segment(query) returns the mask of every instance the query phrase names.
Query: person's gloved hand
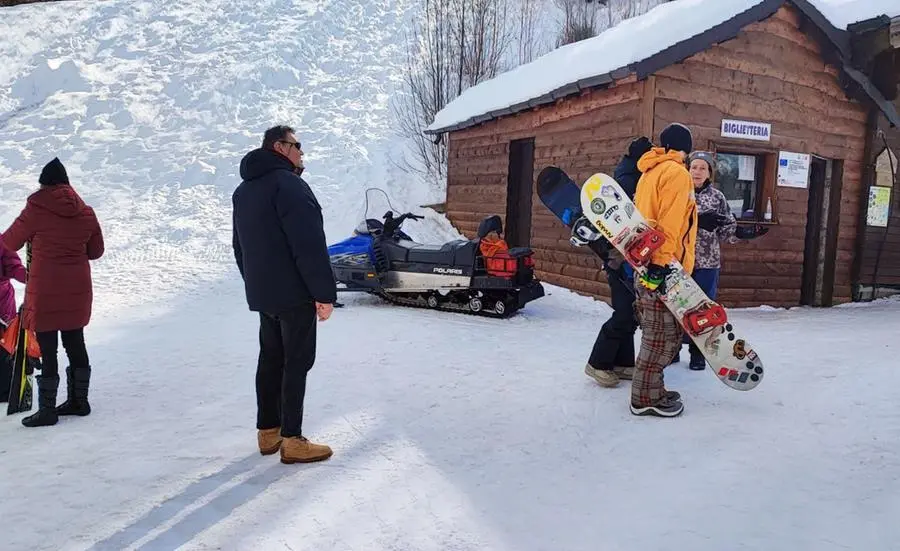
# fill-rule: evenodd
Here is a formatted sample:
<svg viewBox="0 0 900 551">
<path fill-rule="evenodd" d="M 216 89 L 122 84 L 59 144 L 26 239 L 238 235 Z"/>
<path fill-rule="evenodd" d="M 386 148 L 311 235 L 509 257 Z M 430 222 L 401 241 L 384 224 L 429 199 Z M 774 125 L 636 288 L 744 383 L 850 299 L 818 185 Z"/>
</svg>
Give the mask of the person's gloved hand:
<svg viewBox="0 0 900 551">
<path fill-rule="evenodd" d="M 640 277 L 640 281 L 642 285 L 651 291 L 656 291 L 661 294 L 665 294 L 666 290 L 665 279 L 673 270 L 667 266 L 661 266 L 654 264 L 650 264 L 647 268 L 647 272 Z"/>
<path fill-rule="evenodd" d="M 698 224 L 699 228 L 712 232 L 716 231 L 720 227 L 724 226 L 728 222 L 728 218 L 714 211 L 711 211 L 698 215 Z"/>
<path fill-rule="evenodd" d="M 735 231 L 735 236 L 739 239 L 750 240 L 764 235 L 769 232 L 769 228 L 760 224 L 755 224 L 751 226 L 745 226 L 739 225 Z"/>
<path fill-rule="evenodd" d="M 629 158 L 638 159 L 645 153 L 651 149 L 653 145 L 651 141 L 645 136 L 641 136 L 630 143 L 628 151 Z"/>
</svg>

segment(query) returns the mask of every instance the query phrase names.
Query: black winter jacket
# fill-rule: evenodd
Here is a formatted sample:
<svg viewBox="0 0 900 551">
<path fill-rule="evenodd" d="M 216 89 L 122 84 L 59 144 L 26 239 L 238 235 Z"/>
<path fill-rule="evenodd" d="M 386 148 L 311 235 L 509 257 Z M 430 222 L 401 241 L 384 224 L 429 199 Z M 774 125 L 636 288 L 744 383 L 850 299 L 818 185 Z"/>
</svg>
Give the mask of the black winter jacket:
<svg viewBox="0 0 900 551">
<path fill-rule="evenodd" d="M 233 193 L 233 244 L 235 259 L 244 281 L 247 302 L 250 310 L 277 314 L 311 302 L 332 303 L 336 302 L 336 286 L 330 264 L 324 233 L 321 208 L 308 184 L 297 173 L 289 160 L 271 150 L 257 149 L 247 154 L 241 161 L 240 172 L 243 181 Z"/>
<path fill-rule="evenodd" d="M 633 201 L 637 184 L 642 174 L 637 167 L 637 163 L 638 159 L 633 158 L 628 155 L 624 155 L 614 171 L 614 178 Z"/>
</svg>

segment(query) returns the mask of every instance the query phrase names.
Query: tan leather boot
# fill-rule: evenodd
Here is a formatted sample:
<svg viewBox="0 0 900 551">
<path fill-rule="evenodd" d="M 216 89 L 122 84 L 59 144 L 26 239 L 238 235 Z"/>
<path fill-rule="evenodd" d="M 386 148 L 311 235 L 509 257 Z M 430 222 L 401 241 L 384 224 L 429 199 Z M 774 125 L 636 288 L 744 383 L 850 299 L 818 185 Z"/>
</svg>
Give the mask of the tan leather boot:
<svg viewBox="0 0 900 551">
<path fill-rule="evenodd" d="M 600 370 L 593 368 L 590 364 L 586 364 L 585 369 L 585 374 L 592 378 L 602 386 L 611 388 L 616 387 L 619 383 L 619 377 L 613 370 Z"/>
<path fill-rule="evenodd" d="M 284 439 L 281 448 L 281 463 L 290 464 L 300 462 L 313 462 L 328 459 L 332 454 L 332 449 L 326 445 L 312 443 L 301 435 L 300 437 L 289 437 Z"/>
<path fill-rule="evenodd" d="M 278 451 L 282 445 L 283 439 L 280 434 L 280 427 L 261 430 L 258 431 L 258 442 L 259 450 L 262 455 L 271 455 Z"/>
</svg>

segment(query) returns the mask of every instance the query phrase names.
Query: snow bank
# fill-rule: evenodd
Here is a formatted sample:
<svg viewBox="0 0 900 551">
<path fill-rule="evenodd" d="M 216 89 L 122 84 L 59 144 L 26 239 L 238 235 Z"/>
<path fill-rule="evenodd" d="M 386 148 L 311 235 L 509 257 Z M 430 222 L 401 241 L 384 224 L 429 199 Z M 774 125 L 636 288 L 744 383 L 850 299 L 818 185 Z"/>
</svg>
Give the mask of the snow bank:
<svg viewBox="0 0 900 551">
<path fill-rule="evenodd" d="M 0 232 L 9 225 L 36 186 L 41 167 L 56 155 L 65 163 L 74 187 L 94 206 L 106 232 L 107 256 L 94 264 L 97 285 L 122 288 L 130 300 L 151 300 L 153 288 L 165 293 L 172 286 L 237 276 L 231 252 L 231 192 L 240 181 L 238 169 L 241 156 L 260 144 L 264 128 L 281 123 L 296 127 L 306 155 L 306 177 L 323 205 L 329 242 L 343 239 L 361 218 L 365 187 L 384 187 L 398 209 L 409 210 L 427 201 L 418 180 L 395 168 L 388 158 L 397 152 L 388 100 L 398 87 L 405 50 L 397 30 L 407 24 L 413 0 L 298 0 L 290 2 L 235 0 L 160 2 L 153 0 L 77 1 L 4 7 L 0 21 L 0 183 Z M 408 227 L 412 235 L 438 239 L 448 230 L 432 218 Z"/>
<path fill-rule="evenodd" d="M 468 89 L 437 113 L 428 130 L 445 128 L 491 112 L 508 108 L 539 97 L 580 80 L 603 75 L 648 58 L 665 49 L 699 34 L 759 4 L 761 0 L 677 0 L 659 5 L 641 16 L 628 19 L 595 37 L 558 48 L 528 64 L 519 66 L 490 80 Z M 892 15 L 900 15 L 900 0 L 811 0 L 838 28 L 845 28 L 850 23 L 885 13 Z"/>
</svg>

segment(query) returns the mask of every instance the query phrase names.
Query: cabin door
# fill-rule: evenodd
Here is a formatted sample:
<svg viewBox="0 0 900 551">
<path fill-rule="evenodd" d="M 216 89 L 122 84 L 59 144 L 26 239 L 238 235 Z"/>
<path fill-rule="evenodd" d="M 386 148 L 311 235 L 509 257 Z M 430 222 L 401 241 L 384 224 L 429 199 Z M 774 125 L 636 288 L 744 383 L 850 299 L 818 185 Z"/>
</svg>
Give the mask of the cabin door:
<svg viewBox="0 0 900 551">
<path fill-rule="evenodd" d="M 534 170 L 534 138 L 510 141 L 509 153 L 506 216 L 505 238 L 510 247 L 530 247 L 531 227 L 531 220 Z"/>
<path fill-rule="evenodd" d="M 842 180 L 842 162 L 812 156 L 809 169 L 807 221 L 805 235 L 801 295 L 801 305 L 820 306 L 830 306 L 833 302 L 838 233 L 840 228 L 840 211 Z"/>
</svg>

